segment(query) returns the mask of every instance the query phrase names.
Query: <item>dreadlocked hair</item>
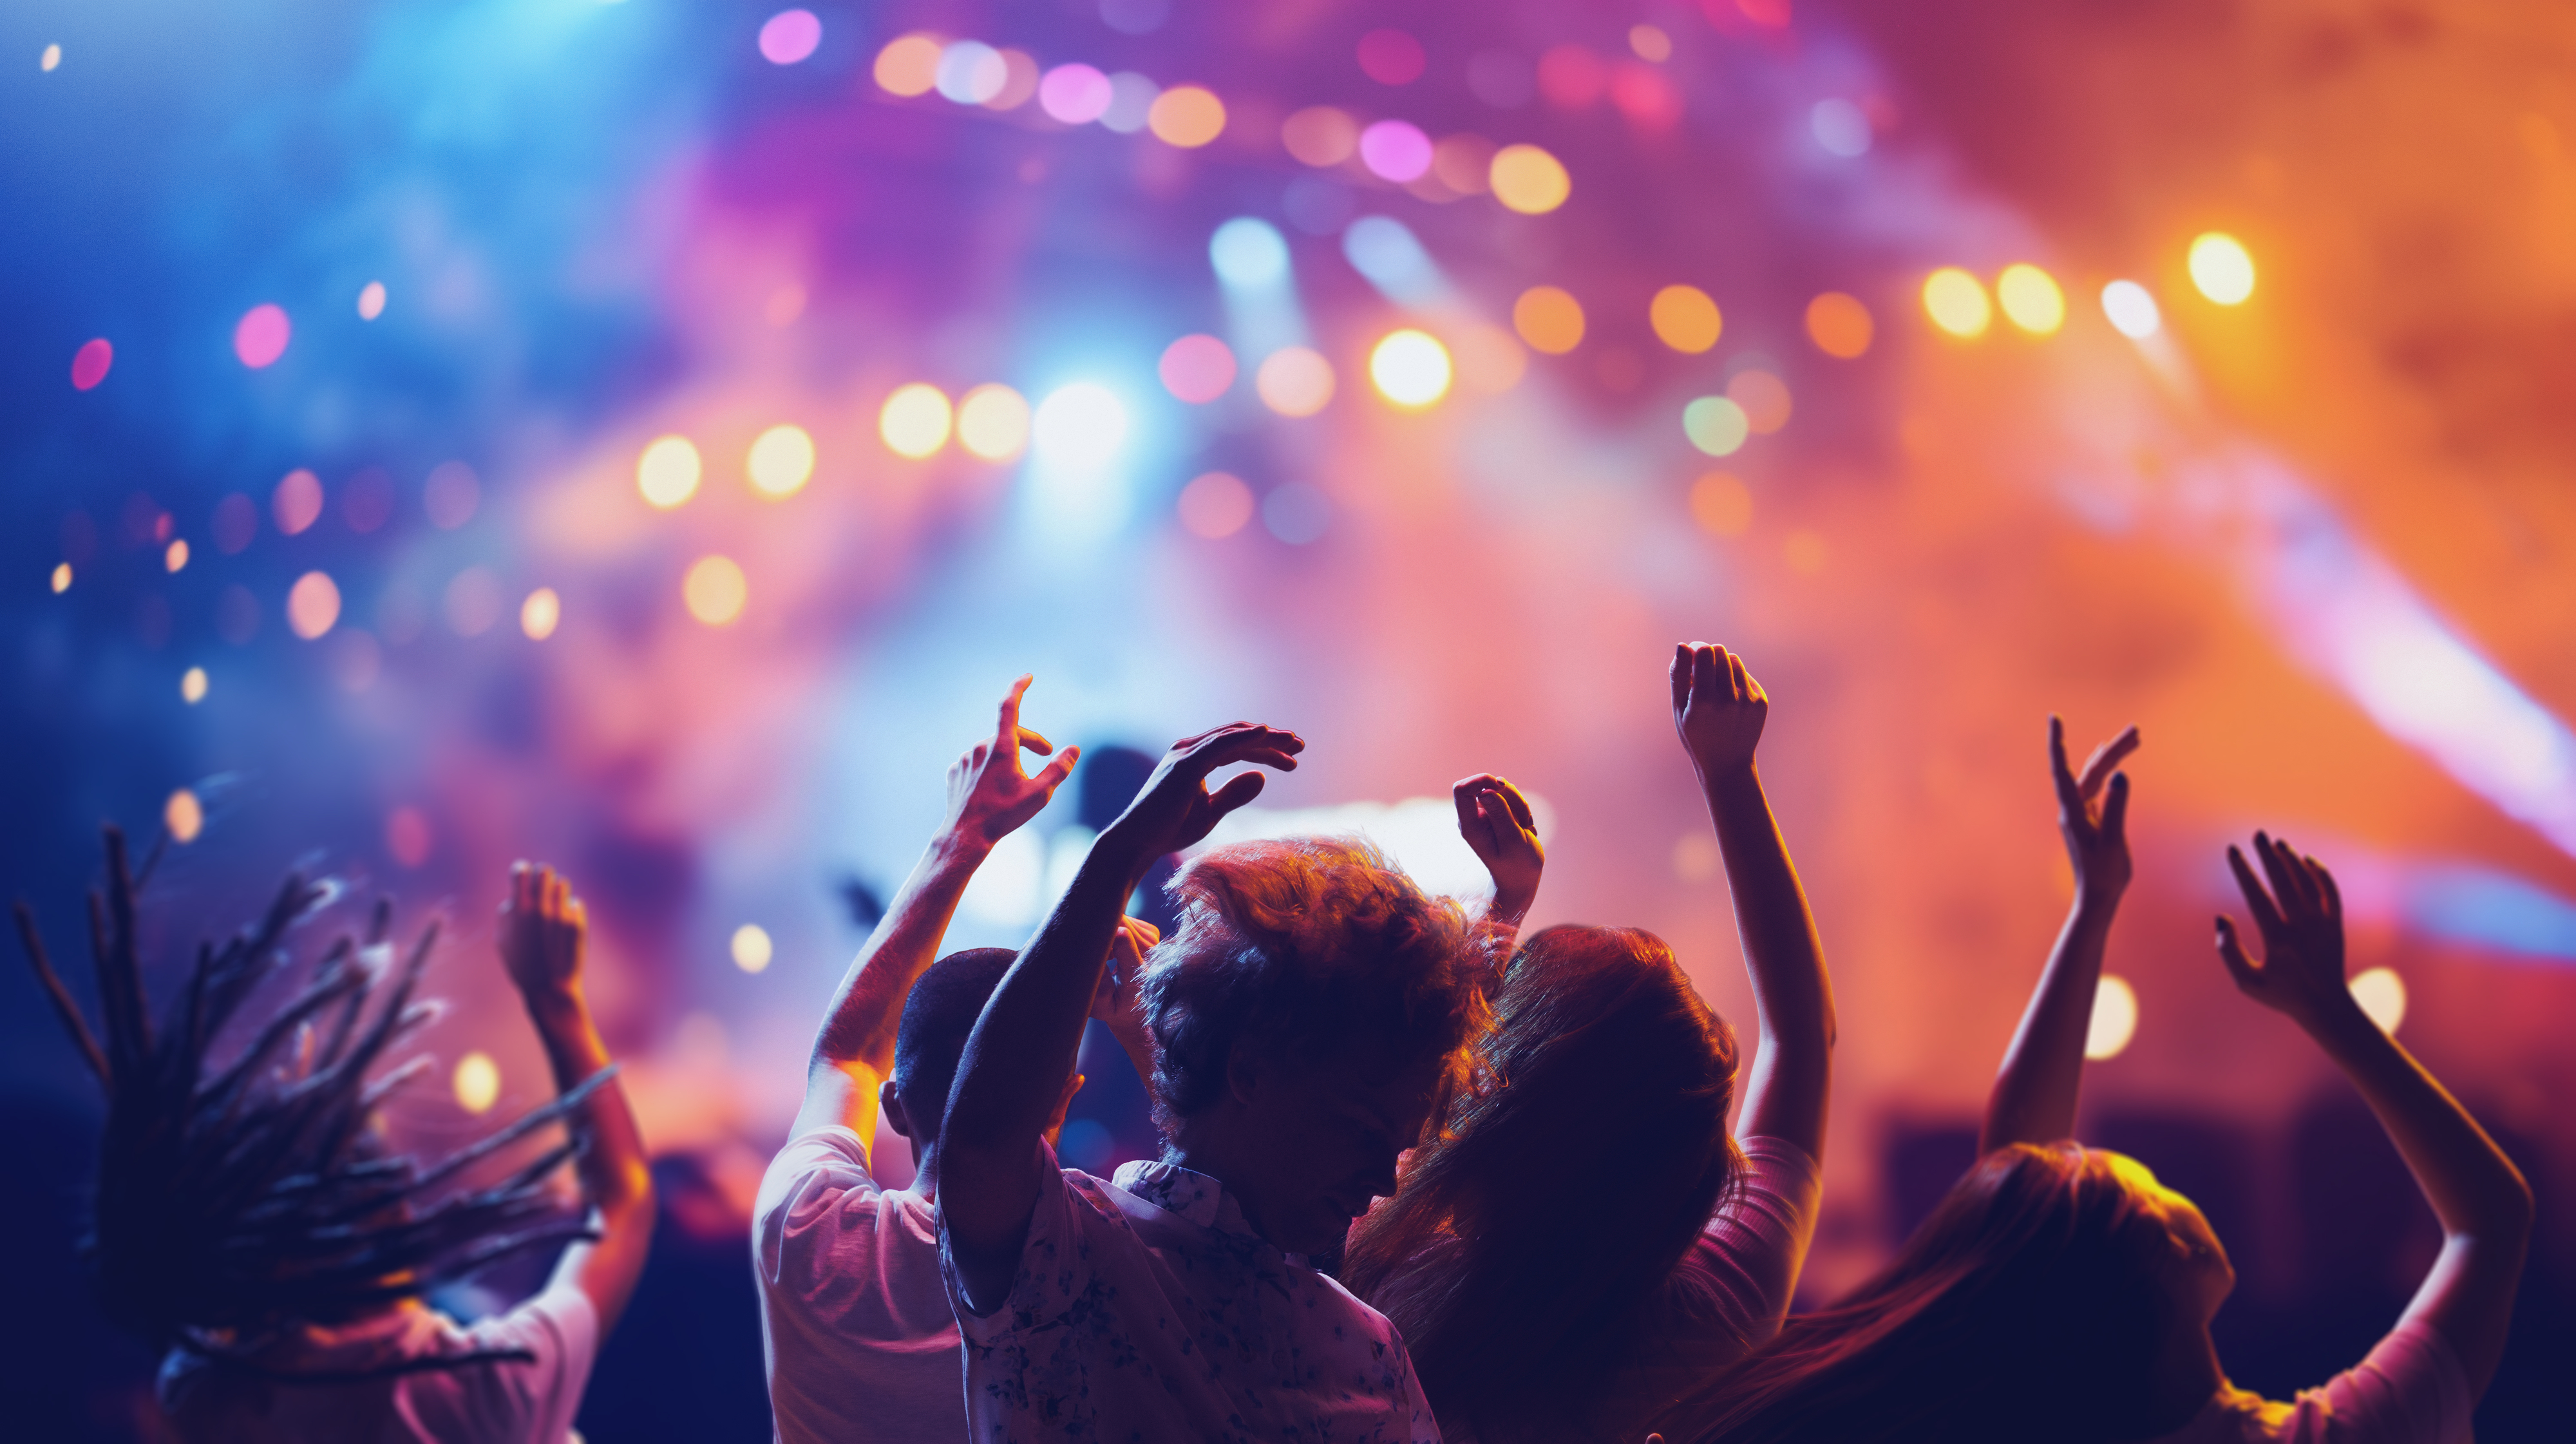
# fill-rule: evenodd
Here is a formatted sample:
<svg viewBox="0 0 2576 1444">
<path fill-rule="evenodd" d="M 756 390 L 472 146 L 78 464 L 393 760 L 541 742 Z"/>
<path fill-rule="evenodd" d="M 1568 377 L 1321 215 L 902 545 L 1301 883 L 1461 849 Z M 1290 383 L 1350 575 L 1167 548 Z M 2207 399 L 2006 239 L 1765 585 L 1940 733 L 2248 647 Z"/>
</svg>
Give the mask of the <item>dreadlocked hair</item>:
<svg viewBox="0 0 2576 1444">
<path fill-rule="evenodd" d="M 394 1048 L 439 1014 L 436 1003 L 413 997 L 438 931 L 427 926 L 397 965 L 387 944 L 391 905 L 377 902 L 363 944 L 343 934 L 313 964 L 307 979 L 220 1068 L 209 1067 L 214 1046 L 257 985 L 297 970 L 284 936 L 334 894 L 335 888 L 291 874 L 258 922 L 220 947 L 201 942 L 182 997 L 156 1033 L 141 980 L 135 922 L 138 888 L 121 831 L 105 828 L 106 890 L 87 899 L 104 1047 L 50 963 L 27 904 L 15 905 L 19 934 L 42 987 L 108 1099 L 91 1228 L 81 1242 L 103 1310 L 114 1323 L 161 1346 L 257 1336 L 291 1323 L 341 1324 L 460 1278 L 502 1257 L 594 1234 L 559 1207 L 545 1181 L 582 1146 L 569 1137 L 494 1184 L 472 1189 L 457 1182 L 473 1166 L 562 1116 L 613 1070 L 433 1164 L 386 1152 L 367 1134 L 370 1115 L 389 1094 L 431 1066 L 425 1055 L 369 1076 Z"/>
</svg>

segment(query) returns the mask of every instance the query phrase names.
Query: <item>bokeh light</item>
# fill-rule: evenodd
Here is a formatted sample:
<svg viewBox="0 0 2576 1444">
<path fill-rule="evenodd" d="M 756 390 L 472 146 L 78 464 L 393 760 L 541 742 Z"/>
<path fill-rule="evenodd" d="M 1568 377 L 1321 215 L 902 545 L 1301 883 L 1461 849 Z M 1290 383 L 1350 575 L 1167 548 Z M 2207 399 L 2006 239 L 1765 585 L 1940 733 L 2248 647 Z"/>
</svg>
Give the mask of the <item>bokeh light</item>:
<svg viewBox="0 0 2576 1444">
<path fill-rule="evenodd" d="M 2109 282 L 2102 291 L 2101 301 L 2105 315 L 2116 330 L 2133 339 L 2142 339 L 2154 335 L 2161 327 L 2160 309 L 2151 293 L 2137 282 L 2122 279 Z"/>
<path fill-rule="evenodd" d="M 2035 335 L 2051 335 L 2063 327 L 2066 311 L 2064 295 L 2053 277 L 2035 264 L 2017 263 L 2005 268 L 1998 277 L 1995 295 L 2006 317 L 2018 328 Z"/>
<path fill-rule="evenodd" d="M 1830 98 L 1813 104 L 1809 114 L 1810 133 L 1822 149 L 1837 157 L 1856 158 L 1867 153 L 1871 147 L 1873 136 L 1870 120 L 1861 107 L 1846 99 Z"/>
<path fill-rule="evenodd" d="M 1732 454 L 1744 445 L 1750 434 L 1749 422 L 1743 409 L 1733 400 L 1723 396 L 1697 398 L 1687 403 L 1683 411 L 1683 429 L 1692 446 L 1709 455 L 1722 457 Z"/>
<path fill-rule="evenodd" d="M 1714 347 L 1722 331 L 1722 318 L 1718 306 L 1704 290 L 1685 284 L 1673 284 L 1658 290 L 1650 301 L 1649 318 L 1654 334 L 1670 348 L 1688 354 L 1704 353 Z"/>
<path fill-rule="evenodd" d="M 795 8 L 776 13 L 764 23 L 758 34 L 758 47 L 762 56 L 775 65 L 790 65 L 803 61 L 812 55 L 819 45 L 823 28 L 819 18 L 809 10 Z"/>
<path fill-rule="evenodd" d="M 1427 65 L 1427 55 L 1420 41 L 1406 31 L 1382 27 L 1363 34 L 1356 45 L 1356 56 L 1360 70 L 1373 80 L 1385 85 L 1399 86 L 1411 83 L 1422 75 Z"/>
<path fill-rule="evenodd" d="M 1201 474 L 1186 485 L 1178 496 L 1176 510 L 1183 527 L 1192 534 L 1212 541 L 1237 534 L 1252 518 L 1256 502 L 1249 487 L 1241 479 L 1229 473 L 1218 471 Z"/>
<path fill-rule="evenodd" d="M 957 405 L 956 428 L 960 444 L 973 456 L 986 461 L 1005 461 L 1020 454 L 1027 445 L 1031 422 L 1030 407 L 1020 393 L 1005 384 L 989 383 L 969 390 Z"/>
<path fill-rule="evenodd" d="M 1490 189 L 1490 166 L 1497 148 L 1494 142 L 1480 135 L 1462 132 L 1441 138 L 1434 147 L 1433 174 L 1441 184 L 1461 195 L 1485 195 Z"/>
<path fill-rule="evenodd" d="M 1523 143 L 1504 146 L 1495 153 L 1488 169 L 1491 192 L 1508 209 L 1525 214 L 1544 214 L 1560 208 L 1570 196 L 1570 175 L 1556 157 L 1538 146 Z"/>
<path fill-rule="evenodd" d="M 1135 71 L 1121 71 L 1109 75 L 1110 100 L 1098 120 L 1104 128 L 1120 134 L 1132 134 L 1144 129 L 1149 122 L 1153 103 L 1159 96 L 1160 88 L 1149 78 Z"/>
<path fill-rule="evenodd" d="M 180 684 L 180 693 L 184 702 L 189 705 L 194 705 L 205 699 L 209 689 L 209 677 L 203 666 L 192 666 L 183 673 Z"/>
<path fill-rule="evenodd" d="M 2408 997 L 2403 979 L 2393 968 L 2377 965 L 2356 975 L 2349 982 L 2350 992 L 2366 1016 L 2384 1032 L 2393 1034 L 2400 1026 L 2406 1013 Z"/>
<path fill-rule="evenodd" d="M 1669 33 L 1658 26 L 1646 22 L 1630 26 L 1628 38 L 1631 51 L 1642 59 L 1659 64 L 1670 60 L 1673 46 Z"/>
<path fill-rule="evenodd" d="M 917 33 L 901 36 L 881 49 L 873 64 L 872 74 L 877 86 L 891 94 L 904 97 L 917 97 L 929 92 L 936 86 L 943 47 L 935 37 Z"/>
<path fill-rule="evenodd" d="M 71 366 L 70 378 L 75 390 L 85 391 L 95 388 L 106 378 L 113 363 L 113 346 L 106 338 L 95 338 L 78 347 Z"/>
<path fill-rule="evenodd" d="M 1041 83 L 1042 73 L 1036 59 L 1024 51 L 1014 48 L 1003 48 L 999 53 L 1005 68 L 1005 79 L 1001 89 L 982 103 L 988 108 L 997 111 L 1015 110 L 1036 96 Z"/>
<path fill-rule="evenodd" d="M 362 287 L 356 302 L 357 313 L 362 320 L 373 321 L 383 314 L 387 301 L 387 290 L 383 282 L 372 279 Z"/>
<path fill-rule="evenodd" d="M 1839 359 L 1854 359 L 1868 352 L 1874 336 L 1874 321 L 1866 305 L 1856 298 L 1842 292 L 1824 292 L 1811 299 L 1805 313 L 1805 326 L 1811 342 L 1821 351 Z"/>
<path fill-rule="evenodd" d="M 1753 509 L 1752 493 L 1741 479 L 1727 471 L 1712 471 L 1701 476 L 1693 484 L 1689 497 L 1689 504 L 1694 519 L 1703 530 L 1715 537 L 1731 539 L 1743 536 L 1750 528 Z"/>
<path fill-rule="evenodd" d="M 554 633 L 560 624 L 562 613 L 560 595 L 551 587 L 538 587 L 526 595 L 520 609 L 520 625 L 524 635 L 534 641 L 544 641 Z"/>
<path fill-rule="evenodd" d="M 395 807 L 387 816 L 384 832 L 387 853 L 401 866 L 416 869 L 427 863 L 433 851 L 434 833 L 426 814 L 418 807 L 404 805 Z"/>
<path fill-rule="evenodd" d="M 1369 369 L 1373 385 L 1389 401 L 1401 408 L 1420 409 L 1433 405 L 1448 392 L 1454 375 L 1449 352 L 1437 339 L 1419 329 L 1397 329 L 1379 341 L 1370 354 Z"/>
<path fill-rule="evenodd" d="M 1560 288 L 1542 285 L 1526 289 L 1515 301 L 1512 315 L 1515 332 L 1533 349 L 1552 356 L 1569 352 L 1581 343 L 1585 332 L 1585 314 L 1575 298 Z"/>
<path fill-rule="evenodd" d="M 1282 417 L 1299 418 L 1316 415 L 1328 405 L 1336 388 L 1335 373 L 1329 361 L 1318 352 L 1303 346 L 1284 347 L 1265 358 L 1256 372 L 1255 388 L 1265 405 Z"/>
<path fill-rule="evenodd" d="M 1129 426 L 1125 405 L 1107 388 L 1095 382 L 1081 381 L 1064 385 L 1043 398 L 1033 417 L 1032 444 L 1037 459 L 1053 467 L 1087 471 L 1105 466 L 1123 446 Z"/>
<path fill-rule="evenodd" d="M 1220 282 L 1230 288 L 1252 290 L 1276 286 L 1288 279 L 1291 258 L 1283 235 L 1269 222 L 1253 217 L 1233 217 L 1218 226 L 1210 239 L 1210 261 Z"/>
<path fill-rule="evenodd" d="M 1431 168 L 1435 148 L 1424 131 L 1409 122 L 1390 119 L 1371 124 L 1360 133 L 1358 147 L 1360 158 L 1368 170 L 1379 178 L 1401 184 L 1418 179 Z"/>
<path fill-rule="evenodd" d="M 896 389 L 883 403 L 878 420 L 879 438 L 897 455 L 912 459 L 931 457 L 944 447 L 951 432 L 954 418 L 950 401 L 937 387 L 924 383 L 910 383 Z"/>
<path fill-rule="evenodd" d="M 191 553 L 188 542 L 183 538 L 171 540 L 165 548 L 163 558 L 165 569 L 168 573 L 176 574 L 187 566 Z"/>
<path fill-rule="evenodd" d="M 648 444 L 639 457 L 636 476 L 639 493 L 648 504 L 657 509 L 675 508 L 689 499 L 698 489 L 703 473 L 702 459 L 695 445 L 683 435 L 665 435 Z"/>
<path fill-rule="evenodd" d="M 2242 243 L 2226 233 L 2212 231 L 2194 238 L 2188 251 L 2188 267 L 2195 286 L 2208 299 L 2220 305 L 2237 305 L 2248 299 L 2256 287 L 2256 270 L 2252 257 Z"/>
<path fill-rule="evenodd" d="M 468 524 L 479 507 L 480 487 L 478 478 L 470 466 L 461 461 L 451 460 L 433 468 L 424 484 L 422 509 L 432 524 L 442 530 L 454 530 Z"/>
<path fill-rule="evenodd" d="M 466 1052 L 457 1062 L 452 1073 L 452 1093 L 459 1107 L 468 1114 L 481 1115 L 496 1105 L 501 1090 L 501 1078 L 497 1063 L 487 1054 L 479 1050 Z"/>
<path fill-rule="evenodd" d="M 201 834 L 205 820 L 202 803 L 193 790 L 184 787 L 173 791 L 166 799 L 162 812 L 163 826 L 173 841 L 180 844 L 192 843 Z"/>
<path fill-rule="evenodd" d="M 737 928 L 731 936 L 729 946 L 730 957 L 737 968 L 747 974 L 758 974 L 767 968 L 774 957 L 774 945 L 770 934 L 757 924 L 746 923 Z"/>
<path fill-rule="evenodd" d="M 262 303 L 247 311 L 237 324 L 233 339 L 234 352 L 244 365 L 253 369 L 267 368 L 283 356 L 291 337 L 291 324 L 286 312 L 275 303 Z"/>
<path fill-rule="evenodd" d="M 962 105 L 982 105 L 1000 94 L 1009 81 L 1008 66 L 997 49 L 980 41 L 959 40 L 944 47 L 935 75 L 934 87 L 943 98 Z"/>
<path fill-rule="evenodd" d="M 60 562 L 53 569 L 50 579 L 51 590 L 57 595 L 68 591 L 73 581 L 73 568 L 70 562 Z"/>
<path fill-rule="evenodd" d="M 1793 409 L 1792 395 L 1785 381 L 1774 373 L 1757 367 L 1742 370 L 1729 379 L 1724 394 L 1743 411 L 1749 431 L 1756 436 L 1776 433 L 1787 424 Z"/>
<path fill-rule="evenodd" d="M 1038 97 L 1041 108 L 1050 118 L 1069 125 L 1087 124 L 1100 118 L 1109 106 L 1114 95 L 1108 77 L 1096 68 L 1085 64 L 1073 63 L 1056 67 L 1046 72 L 1038 87 Z"/>
<path fill-rule="evenodd" d="M 1239 370 L 1232 351 L 1221 338 L 1205 334 L 1191 334 L 1175 340 L 1166 348 L 1158 362 L 1158 375 L 1166 389 L 1178 400 L 1192 404 L 1205 404 L 1223 395 L 1231 386 Z"/>
<path fill-rule="evenodd" d="M 683 602 L 689 614 L 701 623 L 711 626 L 725 626 L 737 620 L 745 609 L 748 597 L 747 579 L 739 565 L 723 554 L 711 554 L 700 558 L 690 566 L 683 580 Z"/>
<path fill-rule="evenodd" d="M 1950 267 L 1933 271 L 1923 284 L 1922 297 L 1927 314 L 1940 330 L 1955 337 L 1972 338 L 1982 335 L 1991 325 L 1992 308 L 1985 288 L 1974 276 L 1962 269 Z"/>
<path fill-rule="evenodd" d="M 756 493 L 771 499 L 782 499 L 797 493 L 813 475 L 817 453 L 809 433 L 794 424 L 780 424 L 763 431 L 752 444 L 746 456 L 747 475 Z"/>
<path fill-rule="evenodd" d="M 62 48 L 59 43 L 48 43 L 40 54 L 40 72 L 50 73 L 59 67 L 62 57 Z"/>
<path fill-rule="evenodd" d="M 506 594 L 499 577 L 487 567 L 468 566 L 451 577 L 442 594 L 442 611 L 450 628 L 457 636 L 470 638 L 481 636 L 500 622 L 508 606 Z"/>
<path fill-rule="evenodd" d="M 2140 1017 L 2138 1001 L 2134 988 L 2124 977 L 2105 973 L 2099 979 L 2084 1048 L 2085 1058 L 2097 1061 L 2113 1058 L 2125 1050 L 2134 1037 Z"/>
<path fill-rule="evenodd" d="M 1213 92 L 1196 85 L 1181 85 L 1165 90 L 1155 99 L 1148 112 L 1148 127 L 1154 136 L 1172 146 L 1185 149 L 1201 147 L 1213 142 L 1223 133 L 1227 117 L 1224 105 Z"/>
<path fill-rule="evenodd" d="M 299 468 L 285 475 L 273 493 L 271 503 L 272 517 L 279 531 L 288 536 L 298 535 L 312 526 L 319 518 L 324 508 L 324 494 L 318 477 L 311 470 Z"/>
<path fill-rule="evenodd" d="M 302 574 L 289 589 L 286 611 L 290 627 L 297 636 L 307 641 L 317 640 L 328 633 L 337 622 L 341 608 L 341 596 L 337 586 L 330 576 L 318 569 Z"/>
<path fill-rule="evenodd" d="M 1457 366 L 1459 383 L 1469 390 L 1490 395 L 1507 391 L 1518 385 L 1527 372 L 1527 349 L 1512 332 L 1480 321 L 1462 326 L 1453 338 L 1453 355 Z"/>
<path fill-rule="evenodd" d="M 1358 147 L 1359 125 L 1348 113 L 1330 106 L 1313 106 L 1291 113 L 1283 123 L 1281 131 L 1282 143 L 1293 158 L 1308 166 L 1322 168 L 1341 164 L 1353 155 Z"/>
</svg>

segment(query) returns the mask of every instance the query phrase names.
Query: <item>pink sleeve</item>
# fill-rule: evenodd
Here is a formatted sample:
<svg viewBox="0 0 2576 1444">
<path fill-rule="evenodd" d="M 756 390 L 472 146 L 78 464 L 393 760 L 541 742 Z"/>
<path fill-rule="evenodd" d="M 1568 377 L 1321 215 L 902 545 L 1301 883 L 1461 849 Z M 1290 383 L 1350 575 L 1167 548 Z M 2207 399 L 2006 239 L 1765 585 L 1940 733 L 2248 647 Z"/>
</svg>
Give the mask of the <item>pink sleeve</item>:
<svg viewBox="0 0 2576 1444">
<path fill-rule="evenodd" d="M 2274 1436 L 2288 1444 L 2467 1444 L 2475 1403 L 2462 1368 L 2450 1346 L 2430 1324 L 2409 1320 L 2387 1335 L 2358 1366 L 2337 1376 L 2322 1387 L 2301 1392 L 2273 1427 Z"/>
<path fill-rule="evenodd" d="M 1775 1334 L 1786 1314 L 1814 1231 L 1821 1190 L 1820 1165 L 1796 1145 L 1777 1138 L 1755 1137 L 1742 1141 L 1747 1164 L 1736 1185 L 1722 1201 L 1684 1262 L 1720 1295 L 1723 1315 L 1751 1344 Z"/>
<path fill-rule="evenodd" d="M 850 1227 L 874 1231 L 879 1188 L 868 1171 L 869 1156 L 855 1131 L 834 1124 L 794 1137 L 782 1148 L 765 1173 L 755 1201 L 752 1234 L 756 1275 L 765 1296 L 799 1301 L 799 1307 L 828 1316 L 858 1290 L 841 1263 L 840 1241 Z"/>
</svg>

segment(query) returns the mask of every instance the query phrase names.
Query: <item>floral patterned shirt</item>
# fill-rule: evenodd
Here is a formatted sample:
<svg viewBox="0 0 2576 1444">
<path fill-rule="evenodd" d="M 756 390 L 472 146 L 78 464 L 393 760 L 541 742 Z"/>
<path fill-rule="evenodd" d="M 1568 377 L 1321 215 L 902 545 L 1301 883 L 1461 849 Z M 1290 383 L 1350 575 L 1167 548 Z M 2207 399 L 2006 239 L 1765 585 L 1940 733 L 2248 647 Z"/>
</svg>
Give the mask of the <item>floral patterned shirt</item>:
<svg viewBox="0 0 2576 1444">
<path fill-rule="evenodd" d="M 1106 1182 L 1076 1170 L 1051 1171 L 1034 1207 L 1019 1267 L 1008 1296 L 990 1315 L 978 1316 L 965 1301 L 944 1226 L 941 1235 L 943 1270 L 961 1331 L 970 1437 L 985 1444 L 1078 1440 L 1110 1444 L 1438 1444 L 1440 1435 L 1400 1337 L 1388 1321 L 1320 1273 L 1257 1236 L 1217 1179 L 1166 1163 L 1130 1162 Z"/>
</svg>

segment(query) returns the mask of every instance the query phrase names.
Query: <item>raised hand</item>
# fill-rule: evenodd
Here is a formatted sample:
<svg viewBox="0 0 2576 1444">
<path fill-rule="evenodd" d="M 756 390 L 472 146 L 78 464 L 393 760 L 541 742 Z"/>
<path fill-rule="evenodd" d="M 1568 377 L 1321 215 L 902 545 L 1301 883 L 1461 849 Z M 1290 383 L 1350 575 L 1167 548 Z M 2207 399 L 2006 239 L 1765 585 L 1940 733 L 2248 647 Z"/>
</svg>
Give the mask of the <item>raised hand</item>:
<svg viewBox="0 0 2576 1444">
<path fill-rule="evenodd" d="M 1495 884 L 1495 894 L 1488 916 L 1516 921 L 1525 916 L 1537 892 L 1544 865 L 1544 852 L 1527 799 L 1507 779 L 1488 773 L 1461 780 L 1452 789 L 1462 838 L 1485 865 Z"/>
<path fill-rule="evenodd" d="M 521 862 L 512 867 L 509 894 L 500 908 L 496 942 L 507 975 L 525 998 L 533 1002 L 578 992 L 586 929 L 586 905 L 571 893 L 569 882 L 549 867 Z"/>
<path fill-rule="evenodd" d="M 1206 837 L 1220 818 L 1258 796 L 1266 780 L 1261 773 L 1236 775 L 1211 796 L 1204 784 L 1214 770 L 1237 762 L 1293 771 L 1305 742 L 1291 731 L 1238 721 L 1174 743 L 1124 813 L 1103 833 L 1102 843 L 1113 842 L 1138 864 L 1187 847 Z"/>
<path fill-rule="evenodd" d="M 2314 1033 L 2326 1024 L 2347 1022 L 2360 1011 L 2346 980 L 2341 898 L 2331 873 L 2314 858 L 2303 856 L 2286 843 L 2258 831 L 2253 843 L 2270 890 L 2236 846 L 2228 849 L 2228 861 L 2262 938 L 2264 957 L 2258 964 L 2245 954 L 2233 919 L 2223 913 L 2216 918 L 2218 952 L 2242 993 Z"/>
<path fill-rule="evenodd" d="M 1127 915 L 1115 931 L 1090 1014 L 1122 1039 L 1144 1032 L 1139 1008 L 1144 957 L 1162 939 L 1158 928 L 1145 920 Z"/>
<path fill-rule="evenodd" d="M 1721 646 L 1697 643 L 1678 645 L 1669 671 L 1675 727 L 1704 784 L 1720 775 L 1750 768 L 1767 715 L 1768 697 L 1737 656 Z"/>
<path fill-rule="evenodd" d="M 2125 836 L 2125 817 L 2129 795 L 2128 777 L 2115 769 L 2140 746 L 2139 730 L 2133 725 L 2093 751 L 2079 776 L 2069 768 L 2062 719 L 2051 715 L 2049 741 L 2052 773 L 2059 805 L 2059 825 L 2069 853 L 2080 901 L 2116 902 L 2133 877 L 2132 863 Z"/>
<path fill-rule="evenodd" d="M 1019 754 L 1023 748 L 1044 757 L 1056 752 L 1050 741 L 1019 724 L 1022 697 L 1034 678 L 1023 674 L 1000 702 L 996 735 L 977 743 L 949 769 L 948 832 L 988 849 L 1036 815 L 1045 806 L 1079 759 L 1079 746 L 1067 747 L 1033 777 L 1024 774 Z"/>
</svg>

